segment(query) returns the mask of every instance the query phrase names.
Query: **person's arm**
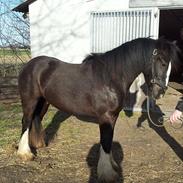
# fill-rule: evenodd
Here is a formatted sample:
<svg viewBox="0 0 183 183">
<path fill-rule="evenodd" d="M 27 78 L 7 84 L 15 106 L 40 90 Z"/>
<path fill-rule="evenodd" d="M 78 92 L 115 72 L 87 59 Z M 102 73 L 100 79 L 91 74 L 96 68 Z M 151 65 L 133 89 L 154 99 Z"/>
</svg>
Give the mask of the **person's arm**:
<svg viewBox="0 0 183 183">
<path fill-rule="evenodd" d="M 170 118 L 170 122 L 173 123 L 174 123 L 180 119 L 183 111 L 183 98 L 180 98 L 182 99 L 178 102 L 176 108 L 175 106 L 175 111 L 171 114 Z"/>
<path fill-rule="evenodd" d="M 175 109 L 180 111 L 183 112 L 183 98 L 181 98 L 181 99 L 177 104 L 176 108 Z"/>
<path fill-rule="evenodd" d="M 182 112 L 176 109 L 171 115 L 170 118 L 170 122 L 173 123 L 177 122 L 181 117 L 182 113 Z"/>
</svg>

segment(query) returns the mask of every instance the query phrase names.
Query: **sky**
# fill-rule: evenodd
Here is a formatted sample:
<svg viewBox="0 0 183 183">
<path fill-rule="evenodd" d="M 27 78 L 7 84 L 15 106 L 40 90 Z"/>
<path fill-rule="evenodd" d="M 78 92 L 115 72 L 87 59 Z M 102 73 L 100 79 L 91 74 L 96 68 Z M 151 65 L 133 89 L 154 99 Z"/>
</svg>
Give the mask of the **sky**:
<svg viewBox="0 0 183 183">
<path fill-rule="evenodd" d="M 20 4 L 23 2 L 23 0 L 11 0 L 12 1 L 12 4 L 11 5 L 13 9 L 16 6 Z M 25 0 L 24 1 L 25 1 Z"/>
<path fill-rule="evenodd" d="M 11 11 L 13 8 L 17 6 L 23 2 L 23 0 L 0 0 L 0 46 L 4 46 L 3 45 L 7 46 L 7 44 L 12 44 L 16 43 L 16 42 L 21 44 L 24 41 L 20 35 L 20 31 L 17 31 L 17 27 L 20 30 L 25 30 L 23 26 L 25 26 L 23 22 L 22 24 L 21 18 L 23 21 L 25 20 L 22 18 L 23 13 L 13 12 Z M 21 19 L 19 19 L 15 18 L 18 17 Z M 22 33 L 21 34 L 22 36 Z"/>
<path fill-rule="evenodd" d="M 0 0 L 0 19 L 1 17 L 4 13 L 10 12 L 11 10 L 12 9 L 22 3 L 24 0 Z"/>
<path fill-rule="evenodd" d="M 22 2 L 24 1 L 22 0 L 0 0 L 0 11 L 2 14 L 2 10 L 3 11 L 7 8 L 3 5 L 5 4 L 10 7 L 10 9 L 14 8 L 15 7 L 21 3 Z"/>
<path fill-rule="evenodd" d="M 13 8 L 18 5 L 22 2 L 24 1 L 22 0 L 0 0 L 0 2 L 6 3 L 11 6 L 9 7 L 12 8 Z"/>
</svg>

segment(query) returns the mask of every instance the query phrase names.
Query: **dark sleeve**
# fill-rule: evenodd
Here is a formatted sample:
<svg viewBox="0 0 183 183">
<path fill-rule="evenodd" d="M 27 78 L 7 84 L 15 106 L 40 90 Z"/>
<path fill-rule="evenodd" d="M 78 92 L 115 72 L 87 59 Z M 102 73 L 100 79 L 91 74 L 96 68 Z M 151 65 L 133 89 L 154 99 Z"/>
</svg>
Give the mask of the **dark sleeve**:
<svg viewBox="0 0 183 183">
<path fill-rule="evenodd" d="M 181 97 L 181 98 L 178 102 L 176 108 L 178 110 L 182 112 L 183 112 L 183 97 Z"/>
</svg>

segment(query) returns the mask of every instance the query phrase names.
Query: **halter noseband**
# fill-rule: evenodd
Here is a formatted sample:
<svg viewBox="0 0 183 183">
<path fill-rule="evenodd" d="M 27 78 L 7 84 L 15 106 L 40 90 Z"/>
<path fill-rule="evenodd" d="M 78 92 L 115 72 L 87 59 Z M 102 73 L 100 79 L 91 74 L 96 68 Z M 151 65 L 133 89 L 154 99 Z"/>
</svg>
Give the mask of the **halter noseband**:
<svg viewBox="0 0 183 183">
<path fill-rule="evenodd" d="M 156 84 L 160 86 L 163 90 L 165 92 L 167 90 L 167 86 L 165 86 L 165 80 L 162 79 L 158 76 L 156 76 L 154 71 L 155 69 L 155 64 L 154 66 L 155 62 L 155 58 L 156 58 L 158 54 L 158 50 L 156 49 L 154 49 L 152 55 L 152 59 L 151 57 L 152 61 L 152 77 L 151 82 L 152 84 Z"/>
</svg>

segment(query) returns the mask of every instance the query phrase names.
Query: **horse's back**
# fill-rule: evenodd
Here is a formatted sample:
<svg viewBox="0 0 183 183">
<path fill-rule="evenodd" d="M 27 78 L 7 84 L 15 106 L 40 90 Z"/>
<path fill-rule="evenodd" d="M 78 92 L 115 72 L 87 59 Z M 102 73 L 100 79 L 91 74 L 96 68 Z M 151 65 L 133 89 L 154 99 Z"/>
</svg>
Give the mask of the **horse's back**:
<svg viewBox="0 0 183 183">
<path fill-rule="evenodd" d="M 38 70 L 40 72 L 46 68 L 51 63 L 55 63 L 55 64 L 57 63 L 58 65 L 59 60 L 55 58 L 46 56 L 40 56 L 36 57 L 32 59 L 23 67 L 22 71 L 19 76 L 20 80 L 22 76 L 22 75 L 26 75 L 26 73 L 29 74 L 37 74 Z"/>
</svg>

